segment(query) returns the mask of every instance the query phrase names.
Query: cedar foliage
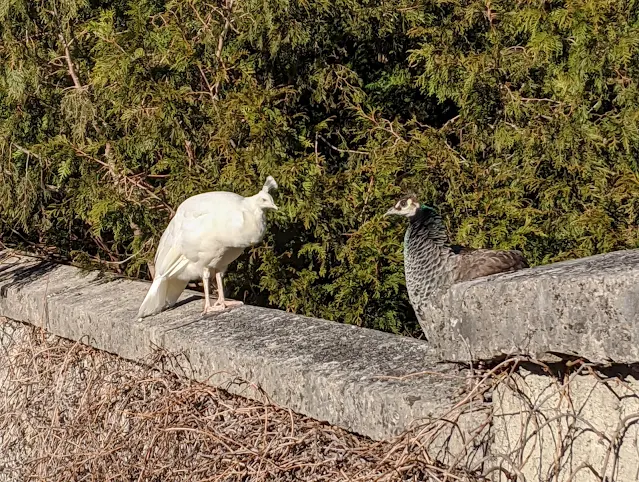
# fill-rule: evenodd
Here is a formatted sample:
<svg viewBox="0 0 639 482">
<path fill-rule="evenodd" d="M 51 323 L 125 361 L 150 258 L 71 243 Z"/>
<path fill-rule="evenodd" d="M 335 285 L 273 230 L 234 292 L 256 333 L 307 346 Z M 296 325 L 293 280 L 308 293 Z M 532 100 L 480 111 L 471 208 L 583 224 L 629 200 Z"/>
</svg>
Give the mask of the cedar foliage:
<svg viewBox="0 0 639 482">
<path fill-rule="evenodd" d="M 271 173 L 280 185 L 266 241 L 242 257 L 228 274 L 228 293 L 250 302 L 396 332 L 415 327 L 404 289 L 401 247 L 404 225 L 380 217 L 401 193 L 411 189 L 440 208 L 456 241 L 473 247 L 521 248 L 534 265 L 638 246 L 639 154 L 639 9 L 636 0 L 215 0 L 0 0 L 0 230 L 3 240 L 50 247 L 81 262 L 109 261 L 109 267 L 131 276 L 148 277 L 146 266 L 173 209 L 189 195 L 218 188 L 251 195 Z"/>
</svg>

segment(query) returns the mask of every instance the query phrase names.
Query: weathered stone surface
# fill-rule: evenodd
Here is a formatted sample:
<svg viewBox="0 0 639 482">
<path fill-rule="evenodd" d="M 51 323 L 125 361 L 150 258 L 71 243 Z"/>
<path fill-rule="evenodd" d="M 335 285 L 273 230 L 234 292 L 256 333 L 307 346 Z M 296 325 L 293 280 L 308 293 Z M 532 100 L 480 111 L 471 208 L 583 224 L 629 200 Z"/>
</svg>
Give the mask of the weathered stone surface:
<svg viewBox="0 0 639 482">
<path fill-rule="evenodd" d="M 460 399 L 464 390 L 464 374 L 451 364 L 440 364 L 429 344 L 417 340 L 323 320 L 299 316 L 275 310 L 247 306 L 203 318 L 201 296 L 193 292 L 186 292 L 177 307 L 139 322 L 134 317 L 149 285 L 143 282 L 101 276 L 94 272 L 88 274 L 74 267 L 43 263 L 32 258 L 12 256 L 0 263 L 0 316 L 41 326 L 53 334 L 88 344 L 132 360 L 142 360 L 153 352 L 154 346 L 185 355 L 196 380 L 225 388 L 230 392 L 254 399 L 266 397 L 273 403 L 376 439 L 383 439 L 402 432 L 413 424 L 440 417 Z M 476 413 L 462 421 L 462 430 L 453 429 L 454 437 L 463 436 L 466 422 L 469 430 L 482 424 L 483 418 Z M 396 378 L 423 370 L 429 372 L 418 376 Z"/>
<path fill-rule="evenodd" d="M 507 274 L 483 278 L 455 285 L 427 310 L 432 319 L 422 325 L 429 341 L 443 360 L 463 361 L 493 358 L 505 354 L 525 354 L 543 360 L 552 358 L 553 353 L 582 356 L 594 362 L 609 362 L 630 363 L 639 362 L 639 250 L 627 250 L 548 265 Z"/>
</svg>

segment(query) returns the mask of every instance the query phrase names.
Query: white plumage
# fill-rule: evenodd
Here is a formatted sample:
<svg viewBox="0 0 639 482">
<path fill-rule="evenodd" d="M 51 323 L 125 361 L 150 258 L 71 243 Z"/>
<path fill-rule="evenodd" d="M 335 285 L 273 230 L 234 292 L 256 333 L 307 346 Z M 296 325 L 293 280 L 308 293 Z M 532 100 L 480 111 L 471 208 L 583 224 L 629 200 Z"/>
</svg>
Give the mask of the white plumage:
<svg viewBox="0 0 639 482">
<path fill-rule="evenodd" d="M 248 247 L 261 242 L 266 230 L 265 210 L 277 210 L 269 191 L 277 188 L 277 182 L 269 175 L 261 191 L 250 197 L 244 197 L 234 193 L 221 191 L 204 193 L 190 197 L 180 205 L 160 239 L 155 258 L 155 275 L 154 280 L 138 312 L 138 318 L 156 314 L 175 304 L 190 280 L 203 279 L 205 297 L 203 314 L 243 304 L 238 301 L 224 300 L 222 277 L 228 266 Z M 218 300 L 211 307 L 209 292 L 209 279 L 213 275 L 217 279 Z"/>
</svg>

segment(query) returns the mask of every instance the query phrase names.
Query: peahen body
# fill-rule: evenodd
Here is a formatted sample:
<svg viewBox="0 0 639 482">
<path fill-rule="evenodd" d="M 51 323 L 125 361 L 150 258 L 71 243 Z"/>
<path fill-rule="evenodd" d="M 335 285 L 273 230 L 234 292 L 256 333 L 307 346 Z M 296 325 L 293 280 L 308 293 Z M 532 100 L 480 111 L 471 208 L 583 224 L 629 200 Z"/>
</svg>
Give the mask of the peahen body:
<svg viewBox="0 0 639 482">
<path fill-rule="evenodd" d="M 234 193 L 221 191 L 198 194 L 187 199 L 179 206 L 160 240 L 155 257 L 155 275 L 154 280 L 138 312 L 138 319 L 158 313 L 175 304 L 189 281 L 202 278 L 204 287 L 204 313 L 221 310 L 243 304 L 239 301 L 225 300 L 222 278 L 227 268 L 245 249 L 261 241 L 266 231 L 265 210 L 277 210 L 269 191 L 277 188 L 277 182 L 269 175 L 261 190 L 253 196 L 244 197 Z M 210 304 L 209 279 L 214 275 L 217 283 L 218 298 L 214 305 Z"/>
<path fill-rule="evenodd" d="M 450 244 L 441 218 L 435 209 L 420 204 L 414 196 L 406 196 L 399 200 L 384 216 L 397 215 L 408 217 L 410 223 L 404 238 L 404 268 L 409 299 L 419 319 L 421 318 L 431 296 L 438 295 L 456 283 L 494 274 L 513 271 L 529 267 L 522 253 L 516 250 L 497 250 L 462 248 Z"/>
</svg>

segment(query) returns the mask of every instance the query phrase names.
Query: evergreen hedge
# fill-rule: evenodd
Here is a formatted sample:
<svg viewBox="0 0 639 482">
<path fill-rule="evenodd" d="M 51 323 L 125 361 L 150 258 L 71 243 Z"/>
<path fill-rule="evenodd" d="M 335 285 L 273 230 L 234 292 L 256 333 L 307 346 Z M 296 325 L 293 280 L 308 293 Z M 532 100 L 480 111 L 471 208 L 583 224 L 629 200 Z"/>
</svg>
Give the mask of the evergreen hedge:
<svg viewBox="0 0 639 482">
<path fill-rule="evenodd" d="M 473 247 L 521 248 L 534 265 L 639 246 L 639 127 L 639 8 L 635 0 L 337 0 L 0 0 L 0 230 L 3 242 L 41 247 L 86 264 L 107 261 L 110 268 L 131 276 L 148 277 L 147 264 L 173 209 L 189 195 L 218 188 L 251 195 L 270 173 L 280 184 L 267 240 L 241 258 L 228 274 L 229 294 L 250 302 L 396 332 L 411 332 L 415 325 L 404 287 L 401 247 L 404 225 L 380 217 L 400 194 L 410 189 L 441 210 L 456 241 Z"/>
</svg>

